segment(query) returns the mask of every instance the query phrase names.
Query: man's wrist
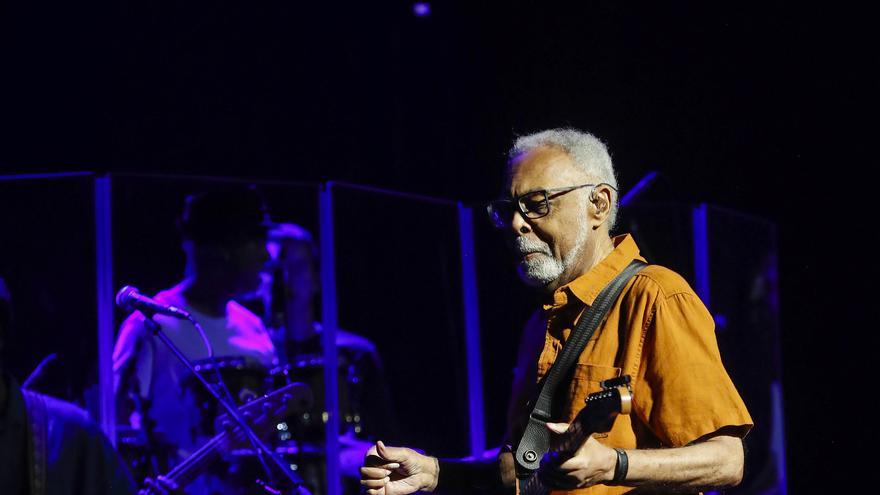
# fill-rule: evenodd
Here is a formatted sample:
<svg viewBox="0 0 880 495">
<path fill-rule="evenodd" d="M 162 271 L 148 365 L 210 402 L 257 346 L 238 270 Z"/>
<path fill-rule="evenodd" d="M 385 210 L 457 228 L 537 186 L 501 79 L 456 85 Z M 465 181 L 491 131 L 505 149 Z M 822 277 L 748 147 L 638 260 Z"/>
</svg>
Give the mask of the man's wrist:
<svg viewBox="0 0 880 495">
<path fill-rule="evenodd" d="M 434 492 L 436 489 L 438 484 L 440 471 L 439 460 L 437 457 L 429 457 L 426 469 L 428 476 L 428 478 L 421 490 L 427 492 Z"/>
<path fill-rule="evenodd" d="M 601 482 L 610 484 L 614 478 L 617 460 L 617 454 L 614 448 L 608 447 L 605 451 L 607 455 L 603 456 L 604 460 L 601 478 Z"/>
<path fill-rule="evenodd" d="M 431 458 L 436 464 L 431 468 L 425 466 L 424 473 L 427 477 L 431 476 L 429 469 L 434 471 L 432 484 L 429 479 L 425 479 L 422 490 L 444 495 L 454 495 L 464 493 L 469 493 L 473 495 L 494 495 L 504 491 L 505 487 L 502 479 L 499 460 L 495 459 L 468 460 L 460 459 L 443 459 Z"/>
</svg>

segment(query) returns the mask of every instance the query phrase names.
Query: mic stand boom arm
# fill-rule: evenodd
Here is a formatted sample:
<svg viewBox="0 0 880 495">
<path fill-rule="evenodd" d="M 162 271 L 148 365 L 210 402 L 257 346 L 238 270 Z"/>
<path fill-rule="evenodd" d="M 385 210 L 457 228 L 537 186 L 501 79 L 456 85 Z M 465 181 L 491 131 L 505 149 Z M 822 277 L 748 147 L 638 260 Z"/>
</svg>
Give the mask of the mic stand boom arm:
<svg viewBox="0 0 880 495">
<path fill-rule="evenodd" d="M 194 369 L 193 365 L 182 352 L 161 329 L 161 325 L 154 321 L 151 315 L 145 315 L 145 326 L 153 335 L 157 337 L 198 380 L 216 401 L 221 405 L 228 415 L 241 429 L 248 437 L 255 447 L 264 453 L 287 479 L 298 491 L 300 495 L 309 495 L 302 479 L 295 473 L 289 470 L 281 460 L 277 458 L 271 450 L 259 438 L 238 412 L 237 407 L 220 396 L 215 387 L 208 383 L 202 375 Z M 268 476 L 272 477 L 272 473 L 267 473 Z"/>
</svg>

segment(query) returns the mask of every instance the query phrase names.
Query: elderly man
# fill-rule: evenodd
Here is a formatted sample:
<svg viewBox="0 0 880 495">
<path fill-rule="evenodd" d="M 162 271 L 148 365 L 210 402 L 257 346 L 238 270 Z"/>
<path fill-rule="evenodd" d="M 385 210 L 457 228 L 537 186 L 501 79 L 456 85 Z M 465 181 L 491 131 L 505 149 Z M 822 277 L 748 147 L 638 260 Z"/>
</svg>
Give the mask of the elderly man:
<svg viewBox="0 0 880 495">
<path fill-rule="evenodd" d="M 542 464 L 542 479 L 554 489 L 594 494 L 624 493 L 640 486 L 651 491 L 694 492 L 709 488 L 736 485 L 742 477 L 744 451 L 741 440 L 753 425 L 749 414 L 722 365 L 714 333 L 713 318 L 683 278 L 666 268 L 651 264 L 631 278 L 579 356 L 569 383 L 560 386 L 556 395 L 565 399 L 556 422 L 572 421 L 587 395 L 600 389 L 599 381 L 623 375 L 632 376 L 632 414 L 619 416 L 606 436 L 588 438 L 571 458 Z M 564 346 L 579 316 L 596 302 L 598 293 L 634 260 L 644 261 L 634 240 L 628 235 L 609 237 L 617 211 L 617 184 L 609 153 L 602 142 L 590 134 L 570 129 L 554 129 L 519 138 L 511 150 L 506 184 L 509 198 L 493 202 L 488 209 L 494 223 L 509 235 L 518 260 L 517 267 L 521 280 L 547 294 L 547 303 L 528 323 L 520 348 L 509 414 L 508 435 L 514 446 L 521 440 L 530 412 L 528 402 Z M 511 491 L 515 483 L 513 454 L 504 451 L 490 466 L 441 460 L 404 448 L 392 448 L 378 442 L 361 474 L 369 495 L 403 495 L 416 491 L 478 491 L 493 493 Z M 565 424 L 547 423 L 552 432 L 561 433 Z"/>
</svg>

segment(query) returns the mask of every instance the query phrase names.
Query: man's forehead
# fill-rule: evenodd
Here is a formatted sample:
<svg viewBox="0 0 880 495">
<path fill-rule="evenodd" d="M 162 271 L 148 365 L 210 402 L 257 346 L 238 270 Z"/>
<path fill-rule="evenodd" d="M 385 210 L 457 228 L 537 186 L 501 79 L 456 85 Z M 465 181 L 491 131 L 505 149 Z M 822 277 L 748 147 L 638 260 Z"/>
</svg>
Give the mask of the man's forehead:
<svg viewBox="0 0 880 495">
<path fill-rule="evenodd" d="M 511 159 L 508 170 L 506 185 L 511 192 L 521 193 L 536 189 L 549 188 L 571 185 L 575 182 L 584 180 L 586 174 L 576 165 L 565 151 L 552 147 L 539 147 L 515 156 Z"/>
</svg>

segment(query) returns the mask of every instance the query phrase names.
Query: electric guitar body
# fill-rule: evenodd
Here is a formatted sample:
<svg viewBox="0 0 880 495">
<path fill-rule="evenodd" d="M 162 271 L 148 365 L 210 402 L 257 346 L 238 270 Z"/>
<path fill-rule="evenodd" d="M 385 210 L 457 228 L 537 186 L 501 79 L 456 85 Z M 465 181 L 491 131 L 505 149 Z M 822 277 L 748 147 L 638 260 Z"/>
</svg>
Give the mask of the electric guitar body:
<svg viewBox="0 0 880 495">
<path fill-rule="evenodd" d="M 589 395 L 585 400 L 585 405 L 570 424 L 569 428 L 562 434 L 552 436 L 548 451 L 554 453 L 560 463 L 572 457 L 585 441 L 594 433 L 605 433 L 610 431 L 618 414 L 629 414 L 632 406 L 632 396 L 630 388 L 630 375 L 625 375 L 614 379 L 606 380 L 601 383 L 603 390 Z M 518 480 L 518 489 L 519 495 L 547 495 L 551 490 L 542 483 L 538 470 L 521 476 Z"/>
</svg>

